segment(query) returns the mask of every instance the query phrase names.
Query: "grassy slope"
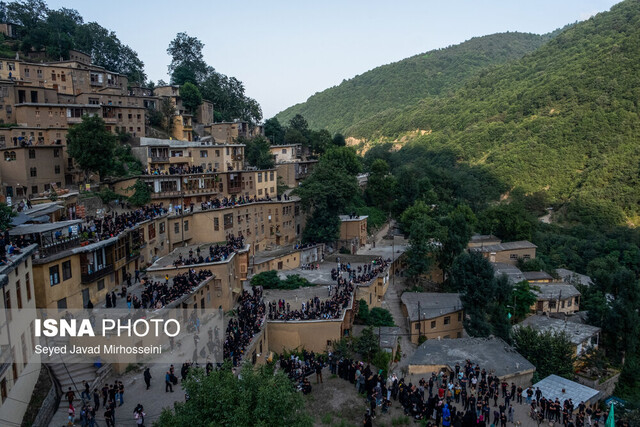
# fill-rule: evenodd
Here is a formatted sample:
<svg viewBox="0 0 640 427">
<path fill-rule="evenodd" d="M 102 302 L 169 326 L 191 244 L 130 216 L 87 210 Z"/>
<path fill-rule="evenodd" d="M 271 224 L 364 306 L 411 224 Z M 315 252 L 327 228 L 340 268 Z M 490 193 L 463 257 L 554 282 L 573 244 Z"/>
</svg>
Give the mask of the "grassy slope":
<svg viewBox="0 0 640 427">
<path fill-rule="evenodd" d="M 540 46 L 551 37 L 512 32 L 477 37 L 460 44 L 410 57 L 395 63 L 381 66 L 348 80 L 343 81 L 340 85 L 325 90 L 312 96 L 305 102 L 291 107 L 281 112 L 276 116 L 282 123 L 286 123 L 296 114 L 300 113 L 306 118 L 312 128 L 325 128 L 333 132 L 342 131 L 357 122 L 368 118 L 378 113 L 411 105 L 426 97 L 440 95 L 459 87 L 465 79 L 484 68 L 519 58 Z"/>
</svg>

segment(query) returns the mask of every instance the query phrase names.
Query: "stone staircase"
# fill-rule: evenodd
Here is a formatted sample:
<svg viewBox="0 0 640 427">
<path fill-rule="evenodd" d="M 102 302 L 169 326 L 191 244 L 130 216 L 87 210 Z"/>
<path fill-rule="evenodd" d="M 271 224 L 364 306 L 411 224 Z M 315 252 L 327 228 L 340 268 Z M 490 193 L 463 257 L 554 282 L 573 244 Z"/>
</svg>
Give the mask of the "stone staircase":
<svg viewBox="0 0 640 427">
<path fill-rule="evenodd" d="M 50 363 L 48 364 L 53 374 L 59 383 L 62 391 L 62 396 L 59 409 L 66 411 L 68 408 L 68 402 L 65 395 L 70 387 L 76 394 L 76 400 L 73 402 L 76 409 L 80 401 L 80 395 L 84 389 L 82 381 L 85 380 L 92 386 L 97 377 L 97 369 L 92 363 L 60 363 Z"/>
</svg>

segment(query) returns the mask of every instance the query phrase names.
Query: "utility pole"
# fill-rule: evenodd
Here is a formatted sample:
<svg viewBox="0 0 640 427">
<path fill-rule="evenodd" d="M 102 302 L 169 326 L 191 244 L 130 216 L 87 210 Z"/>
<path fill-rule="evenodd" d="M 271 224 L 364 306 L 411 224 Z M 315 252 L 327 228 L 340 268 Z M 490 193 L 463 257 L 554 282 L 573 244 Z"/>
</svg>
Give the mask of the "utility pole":
<svg viewBox="0 0 640 427">
<path fill-rule="evenodd" d="M 419 300 L 418 303 L 418 332 L 419 330 L 418 337 L 418 341 L 420 340 L 421 332 L 421 305 Z M 411 329 L 411 322 L 409 322 L 409 326 Z"/>
</svg>

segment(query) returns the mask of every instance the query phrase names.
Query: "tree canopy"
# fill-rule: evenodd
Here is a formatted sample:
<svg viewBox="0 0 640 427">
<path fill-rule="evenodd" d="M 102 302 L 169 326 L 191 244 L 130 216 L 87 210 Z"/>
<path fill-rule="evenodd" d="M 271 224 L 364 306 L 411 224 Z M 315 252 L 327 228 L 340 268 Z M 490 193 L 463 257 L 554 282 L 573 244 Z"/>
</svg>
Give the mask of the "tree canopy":
<svg viewBox="0 0 640 427">
<path fill-rule="evenodd" d="M 185 402 L 177 402 L 172 409 L 165 408 L 154 425 L 163 427 L 202 426 L 208 425 L 227 426 L 241 426 L 254 425 L 267 427 L 284 425 L 298 427 L 313 426 L 312 418 L 303 410 L 302 394 L 296 391 L 290 379 L 281 371 L 274 373 L 273 366 L 267 365 L 255 368 L 249 365 L 244 365 L 239 375 L 235 375 L 228 364 L 221 369 L 213 371 L 207 376 L 202 368 L 190 369 L 188 378 L 181 384 L 190 398 Z"/>
</svg>

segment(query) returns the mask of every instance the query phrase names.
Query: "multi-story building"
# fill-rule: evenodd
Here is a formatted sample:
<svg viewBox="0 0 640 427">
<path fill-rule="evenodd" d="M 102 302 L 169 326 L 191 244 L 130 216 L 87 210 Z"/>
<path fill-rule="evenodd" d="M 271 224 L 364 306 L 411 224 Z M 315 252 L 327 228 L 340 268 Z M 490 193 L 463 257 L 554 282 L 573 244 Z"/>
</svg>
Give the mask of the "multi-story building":
<svg viewBox="0 0 640 427">
<path fill-rule="evenodd" d="M 0 170 L 3 186 L 2 192 L 5 196 L 20 199 L 27 197 L 37 197 L 50 190 L 53 184 L 60 188 L 65 182 L 65 165 L 63 149 L 63 145 L 33 145 L 29 146 L 7 146 L 0 148 L 1 164 Z"/>
<path fill-rule="evenodd" d="M 159 86 L 154 89 L 154 95 L 160 98 L 169 98 L 174 108 L 173 124 L 172 131 L 172 137 L 178 140 L 193 141 L 193 125 L 192 121 L 193 117 L 185 108 L 180 97 L 180 87 L 177 85 L 168 85 L 166 86 Z"/>
<path fill-rule="evenodd" d="M 190 168 L 198 167 L 204 172 L 217 172 L 238 171 L 244 169 L 244 144 L 215 144 L 210 141 L 182 141 L 151 138 L 140 138 L 140 143 L 132 148 L 133 153 L 143 164 L 149 173 L 169 174 L 172 167 Z"/>
<path fill-rule="evenodd" d="M 302 144 L 288 144 L 286 145 L 270 145 L 270 151 L 276 164 L 281 163 L 293 162 L 297 161 L 302 160 Z"/>
<path fill-rule="evenodd" d="M 455 293 L 430 293 L 404 292 L 401 297 L 403 313 L 407 317 L 410 328 L 411 341 L 415 344 L 420 343 L 420 336 L 427 340 L 436 339 L 461 338 L 464 330 L 463 323 L 463 309 L 459 294 Z"/>
<path fill-rule="evenodd" d="M 303 180 L 309 176 L 317 164 L 318 160 L 298 160 L 289 162 L 276 163 L 275 167 L 279 178 L 282 184 L 290 188 L 297 188 Z"/>
<path fill-rule="evenodd" d="M 2 404 L 0 408 L 0 415 L 3 425 L 20 425 L 30 400 L 41 369 L 40 356 L 34 353 L 34 347 L 37 342 L 34 331 L 34 324 L 36 316 L 36 303 L 32 265 L 32 256 L 37 248 L 35 244 L 22 249 L 21 253 L 10 256 L 7 264 L 0 268 L 0 286 L 2 290 L 3 310 L 0 311 L 0 397 Z"/>
<path fill-rule="evenodd" d="M 536 258 L 536 245 L 527 241 L 516 241 L 514 242 L 506 242 L 489 244 L 470 247 L 469 250 L 479 252 L 492 263 L 505 263 L 515 265 L 520 258 L 526 261 Z"/>
<path fill-rule="evenodd" d="M 240 138 L 252 138 L 257 136 L 264 135 L 264 129 L 262 125 L 252 125 L 251 123 L 244 121 L 235 121 L 233 122 L 226 122 L 214 123 L 209 126 L 205 127 L 205 131 L 209 133 L 213 137 L 216 142 L 236 142 Z"/>
</svg>

